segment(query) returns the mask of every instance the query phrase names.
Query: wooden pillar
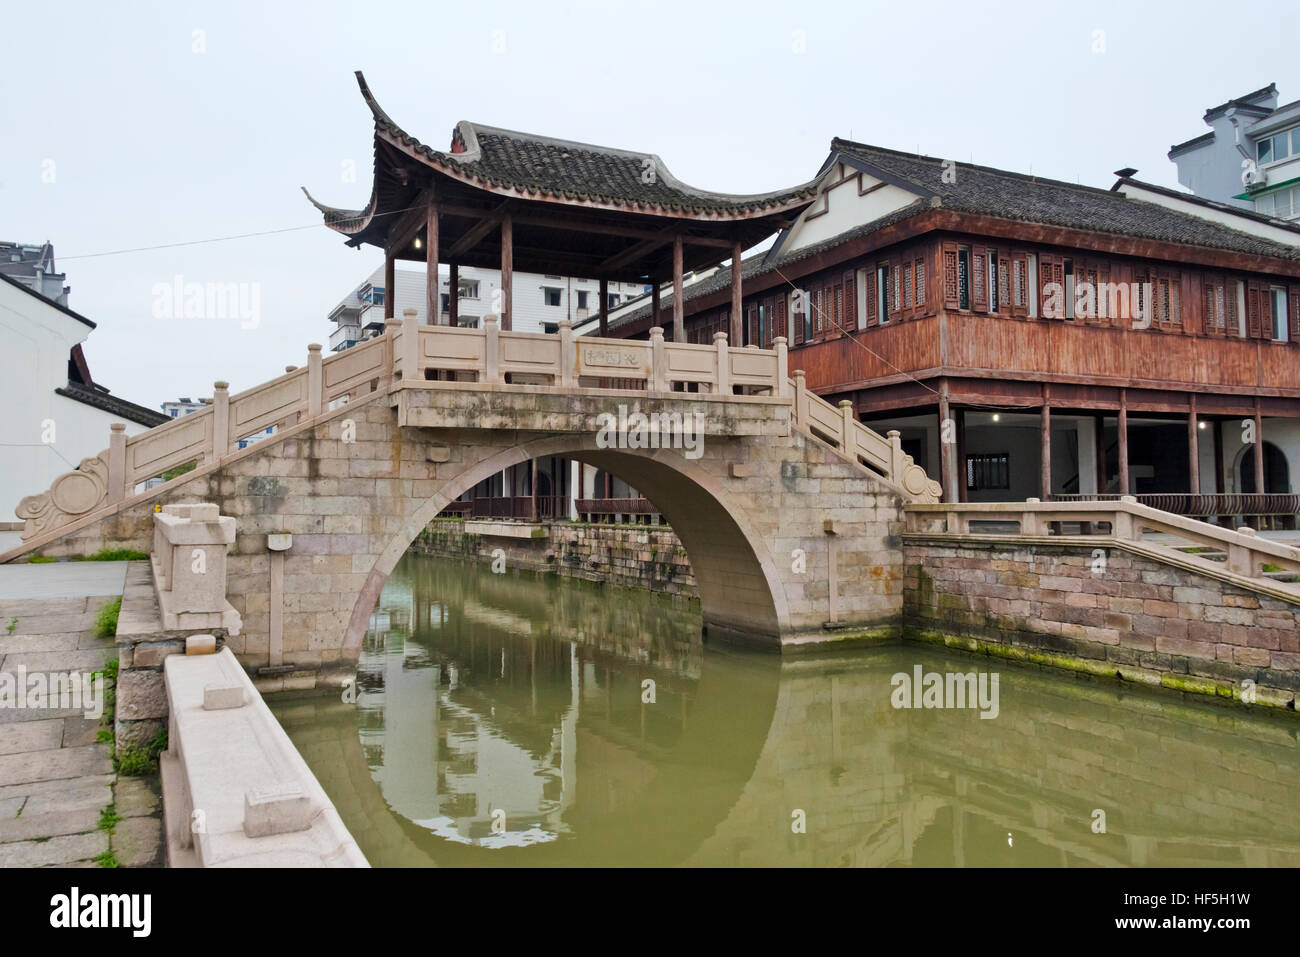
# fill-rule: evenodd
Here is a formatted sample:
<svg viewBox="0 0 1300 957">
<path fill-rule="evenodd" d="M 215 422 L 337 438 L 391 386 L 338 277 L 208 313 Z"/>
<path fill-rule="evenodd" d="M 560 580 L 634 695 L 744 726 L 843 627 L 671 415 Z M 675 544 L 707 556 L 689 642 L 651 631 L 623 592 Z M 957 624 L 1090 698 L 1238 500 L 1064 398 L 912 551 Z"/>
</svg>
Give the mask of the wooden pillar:
<svg viewBox="0 0 1300 957">
<path fill-rule="evenodd" d="M 438 272 L 439 256 L 439 233 L 438 210 L 436 200 L 431 197 L 427 211 L 426 236 L 426 281 L 427 287 L 426 308 L 427 324 L 438 325 L 440 317 L 439 299 L 440 289 Z"/>
<path fill-rule="evenodd" d="M 1105 414 L 1095 414 L 1094 419 L 1094 427 L 1096 470 L 1096 488 L 1098 493 L 1105 493 L 1108 480 L 1108 472 L 1109 466 L 1105 441 Z"/>
<path fill-rule="evenodd" d="M 968 501 L 968 492 L 965 468 L 966 451 L 965 438 L 965 409 L 957 408 L 952 410 L 956 432 L 956 448 L 955 452 L 956 472 L 956 485 L 958 496 L 958 501 L 964 503 Z"/>
<path fill-rule="evenodd" d="M 1222 495 L 1225 491 L 1225 474 L 1223 449 L 1222 420 L 1214 420 L 1211 426 L 1214 450 L 1215 472 L 1215 492 Z"/>
<path fill-rule="evenodd" d="M 1051 494 L 1051 419 L 1050 402 L 1045 388 L 1043 404 L 1041 408 L 1040 435 L 1040 498 L 1044 501 L 1048 501 Z"/>
<path fill-rule="evenodd" d="M 1127 393 L 1125 389 L 1120 390 L 1120 406 L 1118 411 L 1117 432 L 1117 441 L 1119 464 L 1119 492 L 1122 496 L 1131 494 L 1128 451 L 1127 408 Z"/>
<path fill-rule="evenodd" d="M 660 325 L 659 317 L 660 311 L 660 283 L 656 280 L 652 280 L 652 310 L 651 327 Z"/>
<path fill-rule="evenodd" d="M 458 263 L 452 262 L 449 267 L 449 326 L 456 327 L 459 323 L 458 303 L 459 297 L 458 291 L 459 269 Z"/>
<path fill-rule="evenodd" d="M 944 501 L 951 503 L 959 501 L 959 494 L 957 486 L 956 450 L 955 435 L 953 435 L 954 441 L 945 441 L 949 430 L 945 427 L 951 418 L 951 412 L 948 394 L 948 386 L 945 379 L 940 386 L 938 422 L 940 450 L 941 487 Z"/>
<path fill-rule="evenodd" d="M 513 246 L 513 225 L 511 216 L 507 214 L 502 218 L 501 229 L 501 280 L 502 306 L 500 327 L 502 331 L 510 331 L 512 327 Z"/>
<path fill-rule="evenodd" d="M 606 337 L 608 332 L 608 279 L 602 278 L 599 283 L 599 337 Z"/>
<path fill-rule="evenodd" d="M 1198 418 L 1196 397 L 1195 393 L 1190 393 L 1189 399 L 1188 436 L 1189 470 L 1189 491 L 1193 494 L 1199 494 L 1200 490 Z"/>
<path fill-rule="evenodd" d="M 1255 438 L 1254 457 L 1254 467 L 1256 492 L 1261 494 L 1265 492 L 1264 456 L 1263 447 L 1261 404 L 1257 396 L 1255 402 L 1254 427 Z"/>
<path fill-rule="evenodd" d="M 743 307 L 741 243 L 737 241 L 733 243 L 731 285 L 731 307 L 729 326 L 729 346 L 743 346 L 743 329 L 742 325 Z M 792 334 L 790 341 L 794 341 Z"/>
<path fill-rule="evenodd" d="M 537 463 L 537 458 L 531 459 L 531 478 L 530 483 L 531 505 L 531 511 L 530 518 L 535 522 L 538 517 L 537 502 L 538 498 L 537 493 L 538 474 Z"/>
<path fill-rule="evenodd" d="M 385 256 L 384 287 L 384 315 L 385 319 L 391 319 L 395 317 L 394 307 L 395 297 L 395 259 L 392 254 L 386 252 Z"/>
<path fill-rule="evenodd" d="M 672 342 L 682 342 L 686 340 L 684 325 L 683 268 L 683 239 L 679 232 L 674 238 L 673 253 L 673 329 Z"/>
</svg>

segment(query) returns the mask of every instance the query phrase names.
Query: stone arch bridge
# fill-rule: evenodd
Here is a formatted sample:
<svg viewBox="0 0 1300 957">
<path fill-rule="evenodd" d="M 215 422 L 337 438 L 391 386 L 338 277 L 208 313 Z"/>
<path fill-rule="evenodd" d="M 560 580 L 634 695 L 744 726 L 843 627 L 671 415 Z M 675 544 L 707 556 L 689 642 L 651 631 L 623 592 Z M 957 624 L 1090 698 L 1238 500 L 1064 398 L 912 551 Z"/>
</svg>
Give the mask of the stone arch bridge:
<svg viewBox="0 0 1300 957">
<path fill-rule="evenodd" d="M 650 499 L 680 537 L 696 572 L 706 635 L 779 650 L 864 635 L 897 637 L 903 604 L 903 505 L 939 501 L 940 487 L 902 452 L 897 432 L 885 438 L 857 422 L 847 403 L 833 407 L 804 389 L 802 371 L 788 377 L 785 340 L 770 351 L 732 347 L 720 332 L 712 346 L 667 342 L 657 327 L 647 342 L 576 337 L 567 321 L 552 335 L 501 331 L 490 315 L 481 329 L 420 326 L 410 314 L 368 342 L 327 358 L 311 345 L 307 365 L 238 395 L 219 382 L 208 408 L 129 438 L 115 425 L 108 449 L 22 502 L 23 544 L 0 558 L 90 554 L 103 547 L 151 550 L 154 511 L 163 504 L 211 502 L 238 522 L 228 561 L 228 597 L 244 621 L 241 633 L 227 641 L 247 668 L 284 662 L 339 675 L 350 673 L 381 588 L 394 565 L 424 526 L 465 490 L 505 467 L 540 456 L 562 454 L 624 477 Z M 666 424 L 695 420 L 704 426 L 701 442 L 638 441 L 601 430 L 622 407 Z M 273 561 L 267 536 L 288 532 L 293 542 L 281 561 Z M 275 434 L 241 450 L 238 441 L 270 427 Z"/>
</svg>

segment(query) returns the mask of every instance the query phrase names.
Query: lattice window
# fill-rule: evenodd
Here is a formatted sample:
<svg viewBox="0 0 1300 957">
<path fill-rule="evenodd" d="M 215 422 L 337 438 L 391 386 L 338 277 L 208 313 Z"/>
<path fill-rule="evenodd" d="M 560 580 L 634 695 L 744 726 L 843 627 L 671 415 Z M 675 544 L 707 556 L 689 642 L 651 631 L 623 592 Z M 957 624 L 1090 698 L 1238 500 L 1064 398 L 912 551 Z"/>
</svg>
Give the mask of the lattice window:
<svg viewBox="0 0 1300 957">
<path fill-rule="evenodd" d="M 917 259 L 915 265 L 914 273 L 915 291 L 915 303 L 919 306 L 924 305 L 925 301 L 925 265 L 923 259 Z"/>
</svg>

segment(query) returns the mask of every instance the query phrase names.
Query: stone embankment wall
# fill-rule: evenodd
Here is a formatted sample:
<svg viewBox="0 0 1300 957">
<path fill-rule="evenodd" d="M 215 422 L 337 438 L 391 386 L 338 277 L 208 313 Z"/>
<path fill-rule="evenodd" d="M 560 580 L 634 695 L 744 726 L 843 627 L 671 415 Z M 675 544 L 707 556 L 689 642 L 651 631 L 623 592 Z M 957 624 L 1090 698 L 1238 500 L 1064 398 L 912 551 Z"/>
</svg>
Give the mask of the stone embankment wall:
<svg viewBox="0 0 1300 957">
<path fill-rule="evenodd" d="M 497 549 L 503 550 L 506 568 L 553 573 L 557 575 L 687 597 L 698 597 L 694 576 L 684 547 L 668 526 L 597 524 L 557 522 L 536 526 L 546 532 L 545 537 L 529 538 L 503 537 L 466 533 L 464 519 L 442 517 L 429 524 L 410 547 L 415 552 L 443 557 L 472 559 L 491 564 Z M 472 525 L 480 527 L 487 523 L 475 521 Z"/>
<path fill-rule="evenodd" d="M 1300 685 L 1300 607 L 1280 599 L 1118 549 L 1106 549 L 1101 556 L 1079 547 L 1012 544 L 1004 542 L 961 544 L 911 540 L 906 543 L 904 637 L 1088 673 L 1249 702 L 1252 689 L 1258 703 L 1294 709 Z"/>
</svg>

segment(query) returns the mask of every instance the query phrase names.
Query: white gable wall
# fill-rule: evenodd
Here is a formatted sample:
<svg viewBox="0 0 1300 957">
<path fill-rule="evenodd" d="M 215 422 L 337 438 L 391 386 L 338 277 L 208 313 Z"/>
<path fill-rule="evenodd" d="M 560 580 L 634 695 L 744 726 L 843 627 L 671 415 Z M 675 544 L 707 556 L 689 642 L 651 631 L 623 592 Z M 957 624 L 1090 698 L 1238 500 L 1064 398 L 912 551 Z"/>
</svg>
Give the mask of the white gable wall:
<svg viewBox="0 0 1300 957">
<path fill-rule="evenodd" d="M 841 180 L 845 167 L 838 163 L 836 168 L 828 171 L 823 182 L 836 184 L 822 189 L 815 202 L 797 220 L 782 246 L 783 253 L 821 242 L 907 206 L 920 198 L 915 194 L 896 186 L 885 184 L 868 174 L 846 170 L 853 175 Z"/>
</svg>

